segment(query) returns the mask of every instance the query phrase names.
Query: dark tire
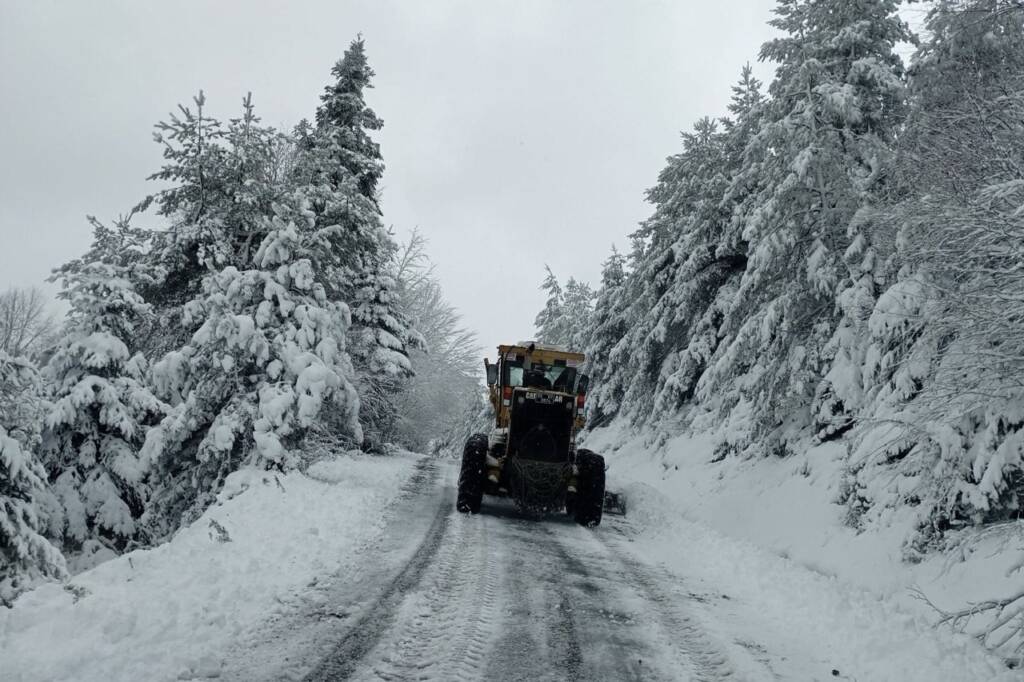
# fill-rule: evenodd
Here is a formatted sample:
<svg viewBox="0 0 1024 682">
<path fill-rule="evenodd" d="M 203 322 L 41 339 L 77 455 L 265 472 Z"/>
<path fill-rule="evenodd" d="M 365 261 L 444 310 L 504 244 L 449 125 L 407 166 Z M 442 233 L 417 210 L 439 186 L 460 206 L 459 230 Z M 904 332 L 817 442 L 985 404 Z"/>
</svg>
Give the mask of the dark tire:
<svg viewBox="0 0 1024 682">
<path fill-rule="evenodd" d="M 487 436 L 480 434 L 474 434 L 468 439 L 464 449 L 458 485 L 458 492 L 456 506 L 457 511 L 464 513 L 478 513 L 480 509 L 486 473 L 486 459 L 488 448 L 488 441 Z"/>
<path fill-rule="evenodd" d="M 605 466 L 603 457 L 588 450 L 579 450 L 576 455 L 577 475 L 577 491 L 574 502 L 574 513 L 576 522 L 586 527 L 595 527 L 599 525 L 602 519 L 605 484 Z"/>
</svg>

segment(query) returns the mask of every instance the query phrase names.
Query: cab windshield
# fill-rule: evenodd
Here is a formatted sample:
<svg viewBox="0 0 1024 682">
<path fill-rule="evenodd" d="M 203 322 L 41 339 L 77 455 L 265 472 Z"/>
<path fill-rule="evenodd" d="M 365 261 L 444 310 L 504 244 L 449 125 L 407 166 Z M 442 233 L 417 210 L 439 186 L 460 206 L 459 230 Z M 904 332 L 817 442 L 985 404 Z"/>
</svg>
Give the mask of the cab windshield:
<svg viewBox="0 0 1024 682">
<path fill-rule="evenodd" d="M 518 387 L 523 386 L 564 392 L 568 393 L 574 390 L 576 378 L 576 368 L 559 365 L 549 365 L 533 362 L 528 370 L 523 367 L 523 362 L 506 361 L 504 367 L 504 385 L 510 387 Z"/>
</svg>

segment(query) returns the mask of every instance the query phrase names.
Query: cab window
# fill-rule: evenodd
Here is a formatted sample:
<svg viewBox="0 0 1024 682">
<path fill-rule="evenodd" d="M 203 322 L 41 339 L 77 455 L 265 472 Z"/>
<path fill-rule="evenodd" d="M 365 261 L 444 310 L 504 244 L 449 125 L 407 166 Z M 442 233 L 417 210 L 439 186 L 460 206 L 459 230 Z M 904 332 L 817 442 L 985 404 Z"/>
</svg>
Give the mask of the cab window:
<svg viewBox="0 0 1024 682">
<path fill-rule="evenodd" d="M 533 362 L 532 366 L 531 377 L 543 376 L 543 384 L 539 387 L 552 389 L 564 392 L 571 392 L 575 390 L 576 368 L 568 367 L 561 365 L 549 365 Z M 506 361 L 503 366 L 502 386 L 511 387 L 520 387 L 524 385 L 524 369 L 521 361 Z"/>
</svg>

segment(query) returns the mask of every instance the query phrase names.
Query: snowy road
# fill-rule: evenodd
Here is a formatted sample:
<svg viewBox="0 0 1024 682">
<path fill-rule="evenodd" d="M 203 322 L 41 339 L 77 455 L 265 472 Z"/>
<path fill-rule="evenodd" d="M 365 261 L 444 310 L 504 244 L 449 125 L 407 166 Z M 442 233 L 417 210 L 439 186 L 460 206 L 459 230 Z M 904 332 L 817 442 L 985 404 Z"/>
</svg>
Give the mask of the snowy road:
<svg viewBox="0 0 1024 682">
<path fill-rule="evenodd" d="M 449 464 L 423 461 L 392 513 L 383 543 L 373 557 L 373 566 L 352 567 L 316 585 L 273 623 L 266 638 L 246 643 L 230 657 L 223 674 L 227 679 L 394 680 L 659 680 L 777 679 L 755 649 L 709 637 L 692 613 L 694 605 L 705 611 L 712 597 L 687 593 L 677 579 L 643 562 L 631 549 L 631 527 L 623 518 L 609 517 L 599 529 L 587 530 L 559 516 L 539 522 L 521 517 L 509 502 L 486 500 L 483 514 L 467 517 L 453 512 L 455 468 Z"/>
<path fill-rule="evenodd" d="M 284 476 L 251 469 L 232 474 L 214 505 L 166 544 L 129 553 L 75 576 L 68 584 L 47 583 L 21 597 L 12 609 L 0 609 L 0 680 L 16 682 L 107 682 L 115 680 L 557 680 L 766 680 L 886 682 L 1018 682 L 1022 676 L 982 649 L 973 638 L 949 632 L 883 594 L 866 590 L 814 566 L 716 531 L 679 510 L 680 493 L 664 494 L 645 483 L 616 478 L 612 485 L 630 495 L 630 517 L 608 517 L 598 529 L 584 529 L 558 516 L 539 522 L 520 517 L 509 503 L 486 499 L 483 514 L 467 517 L 454 512 L 455 464 L 404 453 L 387 458 L 347 452 Z"/>
</svg>

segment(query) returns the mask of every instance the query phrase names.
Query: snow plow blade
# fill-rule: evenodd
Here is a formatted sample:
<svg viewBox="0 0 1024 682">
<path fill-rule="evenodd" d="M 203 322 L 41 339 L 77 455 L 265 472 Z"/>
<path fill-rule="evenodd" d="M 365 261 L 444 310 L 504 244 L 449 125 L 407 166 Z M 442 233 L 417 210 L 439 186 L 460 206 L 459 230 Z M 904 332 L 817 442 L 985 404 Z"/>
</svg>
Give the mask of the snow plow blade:
<svg viewBox="0 0 1024 682">
<path fill-rule="evenodd" d="M 621 493 L 605 491 L 603 509 L 605 513 L 625 516 L 627 508 L 625 496 Z"/>
</svg>

